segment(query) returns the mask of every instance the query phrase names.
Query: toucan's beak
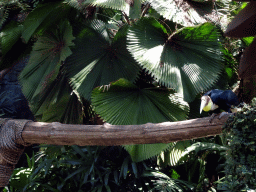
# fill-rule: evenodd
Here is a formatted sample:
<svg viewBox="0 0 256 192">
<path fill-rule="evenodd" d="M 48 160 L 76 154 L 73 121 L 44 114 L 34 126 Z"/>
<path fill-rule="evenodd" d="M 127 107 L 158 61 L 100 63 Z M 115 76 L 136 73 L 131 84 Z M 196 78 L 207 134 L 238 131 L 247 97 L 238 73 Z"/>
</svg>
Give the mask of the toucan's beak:
<svg viewBox="0 0 256 192">
<path fill-rule="evenodd" d="M 207 104 L 207 100 L 204 98 L 202 98 L 201 101 L 200 110 L 200 114 L 201 114 L 203 109 Z"/>
</svg>

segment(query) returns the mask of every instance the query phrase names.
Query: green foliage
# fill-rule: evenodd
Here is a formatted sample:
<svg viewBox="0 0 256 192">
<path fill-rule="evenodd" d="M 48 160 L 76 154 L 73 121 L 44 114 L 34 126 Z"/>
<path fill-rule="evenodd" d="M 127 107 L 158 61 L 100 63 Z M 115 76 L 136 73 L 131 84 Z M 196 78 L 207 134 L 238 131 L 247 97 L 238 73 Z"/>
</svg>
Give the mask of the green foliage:
<svg viewBox="0 0 256 192">
<path fill-rule="evenodd" d="M 188 192 L 193 190 L 194 188 L 195 187 L 187 182 L 186 182 L 170 177 L 167 175 L 161 172 L 157 171 L 148 171 L 143 174 L 144 177 L 151 177 L 154 185 L 153 191 L 156 190 L 156 191 L 167 192 L 186 191 Z"/>
<path fill-rule="evenodd" d="M 65 65 L 67 69 L 67 72 L 71 80 L 71 84 L 78 92 L 82 96 L 86 99 L 90 100 L 92 90 L 98 86 L 107 85 L 111 82 L 118 80 L 120 78 L 125 78 L 129 80 L 134 81 L 137 76 L 139 71 L 139 67 L 135 60 L 131 56 L 126 48 L 126 29 L 118 31 L 113 39 L 110 30 L 111 30 L 110 26 L 106 24 L 99 20 L 94 20 L 87 25 L 83 26 L 77 36 L 75 42 L 76 48 L 72 49 L 73 53 L 66 61 Z"/>
<path fill-rule="evenodd" d="M 22 38 L 23 38 L 25 42 L 28 42 L 32 36 L 36 33 L 42 34 L 46 29 L 56 23 L 58 24 L 62 20 L 69 14 L 70 7 L 60 1 L 56 2 L 48 3 L 44 4 L 40 4 L 29 14 L 24 22 L 24 29 L 22 34 Z"/>
<path fill-rule="evenodd" d="M 186 141 L 173 142 L 171 146 L 168 150 L 162 151 L 160 155 L 159 154 L 157 161 L 158 159 L 158 165 L 161 167 L 165 167 L 169 165 L 174 166 L 180 161 L 183 156 L 183 154 L 190 145 L 191 147 L 192 142 L 188 140 Z"/>
<path fill-rule="evenodd" d="M 26 8 L 26 0 L 5 0 L 0 2 L 0 28 L 3 24 L 0 39 L 3 56 L 0 66 L 2 70 L 12 65 L 15 60 L 29 51 L 30 58 L 29 63 L 20 76 L 24 92 L 37 119 L 41 121 L 58 121 L 64 123 L 89 123 L 96 122 L 97 118 L 92 116 L 95 112 L 108 123 L 121 125 L 128 124 L 158 123 L 166 121 L 177 121 L 186 119 L 189 109 L 185 101 L 191 102 L 205 90 L 217 86 L 228 78 L 228 86 L 233 84 L 237 66 L 234 60 L 234 47 L 222 48 L 221 33 L 213 24 L 203 22 L 207 20 L 216 23 L 216 18 L 211 18 L 208 13 L 215 13 L 220 17 L 225 17 L 226 1 L 211 1 L 191 0 L 186 8 L 184 1 L 145 0 L 63 0 L 55 2 L 48 0 L 34 0 L 29 2 L 30 7 Z M 214 141 L 207 139 L 203 142 L 192 144 L 196 141 L 179 142 L 168 144 L 131 145 L 123 147 L 105 147 L 49 146 L 39 154 L 37 163 L 32 163 L 29 169 L 17 170 L 10 181 L 10 191 L 152 191 L 178 191 L 193 190 L 195 185 L 198 190 L 206 189 L 204 180 L 209 179 L 209 185 L 214 183 L 208 178 L 207 166 L 217 166 L 211 160 L 212 155 L 217 159 L 223 156 L 222 147 L 209 143 Z M 26 19 L 17 21 L 10 15 L 14 12 L 20 13 L 26 10 L 30 11 Z M 190 117 L 198 115 L 200 102 L 193 102 Z M 12 111 L 7 107 L 0 110 L 0 116 Z M 8 105 L 10 104 L 7 98 L 0 95 L 0 101 Z M 251 42 L 252 38 L 247 38 L 242 41 L 246 46 Z M 2 4 L 9 9 L 1 9 Z M 216 81 L 221 73 L 221 81 Z M 238 3 L 232 3 L 236 8 Z M 20 178 L 24 183 L 18 183 Z M 180 92 L 182 96 L 175 94 Z"/>
<path fill-rule="evenodd" d="M 128 49 L 137 61 L 163 85 L 165 86 L 174 88 L 177 92 L 183 95 L 185 101 L 189 102 L 193 101 L 196 95 L 200 92 L 209 88 L 217 79 L 222 68 L 221 61 L 222 60 L 220 38 L 219 34 L 214 25 L 207 23 L 198 26 L 183 28 L 173 33 L 172 33 L 159 22 L 152 18 L 144 18 L 131 27 L 127 34 L 128 44 Z"/>
<path fill-rule="evenodd" d="M 181 98 L 173 94 L 169 90 L 165 89 L 154 88 L 148 89 L 150 88 L 141 89 L 125 79 L 121 79 L 105 87 L 100 87 L 93 90 L 92 97 L 92 104 L 95 108 L 96 113 L 100 115 L 106 121 L 112 124 L 121 125 L 133 125 L 144 124 L 148 122 L 157 123 L 168 121 L 184 120 L 188 111 L 188 106 Z M 142 161 L 158 154 L 173 144 L 146 144 L 144 145 L 133 145 L 125 146 L 125 148 L 130 154 L 134 162 Z"/>
<path fill-rule="evenodd" d="M 17 22 L 11 21 L 13 22 L 8 23 L 1 31 L 0 35 L 1 37 L 1 48 L 3 56 L 7 53 L 18 40 L 20 38 L 22 30 L 22 25 L 21 25 Z"/>
<path fill-rule="evenodd" d="M 63 61 L 72 53 L 69 47 L 74 45 L 72 41 L 74 38 L 72 34 L 72 29 L 68 21 L 64 21 L 59 24 L 56 28 L 54 28 L 43 36 L 38 38 L 37 42 L 34 44 L 32 52 L 31 51 L 29 62 L 20 75 L 20 79 L 22 83 L 23 87 L 23 92 L 27 99 L 30 100 L 42 91 L 42 88 L 54 80 L 59 72 L 61 66 Z"/>
<path fill-rule="evenodd" d="M 227 191 L 235 191 L 233 192 L 252 190 L 256 189 L 256 180 L 255 182 L 256 174 L 256 158 L 255 154 L 256 146 L 255 148 L 256 134 L 255 129 L 256 123 L 255 119 L 256 111 L 256 107 L 255 103 L 252 103 L 252 106 L 246 105 L 242 108 L 242 111 L 229 118 L 227 122 L 224 127 L 224 132 L 227 138 L 227 145 L 229 146 L 229 150 L 227 152 L 227 159 L 225 169 L 226 176 L 224 181 L 220 185 L 220 189 Z"/>
<path fill-rule="evenodd" d="M 184 26 L 189 26 L 194 25 L 205 22 L 205 19 L 200 16 L 200 15 L 191 5 L 195 4 L 196 3 L 192 1 L 190 2 L 191 4 L 180 6 L 178 6 L 179 3 L 182 4 L 186 2 L 180 1 L 171 1 L 153 0 L 149 0 L 149 1 L 152 5 L 153 8 L 161 15 L 165 18 L 173 21 Z M 206 8 L 205 5 L 204 8 Z"/>
<path fill-rule="evenodd" d="M 142 89 L 133 84 L 125 79 L 121 79 L 117 81 L 110 84 L 109 86 L 95 88 L 92 95 L 92 103 L 95 108 L 95 111 L 106 121 L 112 124 L 119 125 L 131 125 L 144 124 L 148 122 L 154 123 L 158 123 L 168 121 L 186 120 L 186 115 L 189 109 L 187 105 L 178 95 L 172 94 L 172 92 L 166 89 L 152 88 L 146 88 Z"/>
<path fill-rule="evenodd" d="M 31 159 L 30 158 L 27 154 L 27 156 L 28 168 L 18 168 L 14 169 L 13 173 L 9 182 L 9 184 L 10 188 L 6 187 L 5 188 L 3 191 L 5 192 L 14 191 L 24 191 L 26 190 L 26 186 L 33 182 L 33 178 L 31 176 L 32 173 L 35 169 L 35 162 L 34 153 Z"/>
<path fill-rule="evenodd" d="M 17 175 L 12 179 L 10 184 L 21 192 L 23 188 L 26 191 L 75 191 L 144 191 L 149 191 L 153 188 L 153 184 L 148 177 L 143 175 L 147 170 L 151 170 L 149 167 L 152 161 L 136 163 L 132 161 L 128 153 L 121 147 L 101 147 L 93 146 L 95 147 L 62 146 L 43 146 L 42 151 L 34 167 L 33 163 L 30 172 L 24 172 L 25 183 L 19 184 L 17 183 L 19 176 Z"/>
</svg>

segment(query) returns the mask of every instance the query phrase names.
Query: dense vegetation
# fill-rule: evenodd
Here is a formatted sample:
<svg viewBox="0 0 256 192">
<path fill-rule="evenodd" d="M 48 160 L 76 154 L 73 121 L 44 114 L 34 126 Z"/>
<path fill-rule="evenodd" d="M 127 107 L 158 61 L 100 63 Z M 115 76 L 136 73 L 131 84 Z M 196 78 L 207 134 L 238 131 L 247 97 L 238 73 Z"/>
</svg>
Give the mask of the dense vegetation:
<svg viewBox="0 0 256 192">
<path fill-rule="evenodd" d="M 237 83 L 237 64 L 242 49 L 250 44 L 251 39 L 231 40 L 222 35 L 230 19 L 246 4 L 232 2 L 228 0 L 205 1 L 193 0 L 184 1 L 144 0 L 111 0 L 107 1 L 97 0 L 62 0 L 54 2 L 46 0 L 2 0 L 0 4 L 1 54 L 0 69 L 10 69 L 21 62 L 26 64 L 19 77 L 23 92 L 37 121 L 83 124 L 100 124 L 104 121 L 116 125 L 155 123 L 167 121 L 176 121 L 199 117 L 200 97 L 203 92 L 213 88 L 230 89 Z M 226 155 L 225 138 L 217 136 L 209 138 L 163 144 L 153 144 L 103 147 L 97 146 L 90 147 L 66 146 L 41 146 L 40 151 L 28 162 L 29 168 L 16 168 L 7 191 L 156 191 L 205 191 L 217 189 L 217 181 L 225 176 L 224 169 Z M 1 105 L 0 115 L 4 116 L 8 112 L 12 112 L 9 107 Z"/>
</svg>

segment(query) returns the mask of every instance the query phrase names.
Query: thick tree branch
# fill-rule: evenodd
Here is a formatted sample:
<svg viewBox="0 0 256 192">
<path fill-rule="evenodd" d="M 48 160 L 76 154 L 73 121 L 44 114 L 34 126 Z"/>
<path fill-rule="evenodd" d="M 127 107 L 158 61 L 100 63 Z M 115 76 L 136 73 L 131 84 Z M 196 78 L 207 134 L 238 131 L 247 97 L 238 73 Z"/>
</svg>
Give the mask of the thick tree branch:
<svg viewBox="0 0 256 192">
<path fill-rule="evenodd" d="M 73 125 L 57 123 L 43 123 L 24 120 L 18 120 L 0 119 L 0 138 L 2 138 L 0 142 L 0 189 L 8 184 L 12 172 L 20 156 L 24 149 L 24 146 L 28 144 L 40 144 L 42 143 L 60 145 L 103 145 L 107 146 L 116 145 L 139 144 L 158 143 L 169 143 L 174 141 L 187 140 L 221 134 L 223 126 L 230 114 L 227 114 L 219 120 L 217 116 L 210 124 L 210 117 L 176 122 L 168 122 L 155 124 L 149 123 L 141 125 L 112 125 L 108 124 L 100 125 Z"/>
<path fill-rule="evenodd" d="M 167 122 L 154 124 L 150 123 L 139 125 L 112 125 L 108 124 L 100 125 L 75 125 L 55 123 L 28 122 L 24 128 L 22 133 L 22 137 L 26 143 L 35 144 L 42 143 L 60 145 L 102 145 L 106 146 L 115 145 L 140 144 L 157 143 L 166 143 L 183 140 L 186 140 L 204 137 L 221 134 L 223 126 L 230 114 L 228 114 L 219 119 L 216 116 L 210 124 L 210 117 L 189 120 L 176 122 Z"/>
</svg>

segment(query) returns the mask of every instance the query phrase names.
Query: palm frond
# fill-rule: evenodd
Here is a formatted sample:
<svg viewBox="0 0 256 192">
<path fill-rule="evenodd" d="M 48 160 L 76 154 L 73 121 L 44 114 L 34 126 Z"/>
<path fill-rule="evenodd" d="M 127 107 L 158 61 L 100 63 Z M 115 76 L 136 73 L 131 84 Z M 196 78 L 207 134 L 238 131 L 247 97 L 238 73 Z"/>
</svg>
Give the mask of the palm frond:
<svg viewBox="0 0 256 192">
<path fill-rule="evenodd" d="M 156 144 L 149 144 L 131 145 L 126 145 L 124 146 L 125 150 L 129 153 L 132 159 L 132 161 L 137 162 L 139 162 L 153 157 L 158 155 L 163 151 L 167 150 L 167 149 L 172 147 L 176 144 L 172 143 L 167 144 L 163 143 L 158 143 Z"/>
<path fill-rule="evenodd" d="M 106 0 L 108 1 L 104 0 L 84 0 L 83 4 L 88 5 L 97 6 L 102 7 L 115 9 L 120 10 L 127 10 L 129 8 L 129 4 L 124 0 Z"/>
<path fill-rule="evenodd" d="M 222 17 L 222 16 L 221 12 L 226 11 L 226 13 L 228 9 L 226 3 L 223 3 L 223 1 L 201 1 L 179 0 L 149 0 L 149 3 L 150 1 L 152 7 L 161 15 L 165 18 L 172 21 L 184 26 L 193 26 L 195 25 L 204 23 L 208 21 L 220 24 L 220 19 L 223 24 L 224 20 L 227 24 L 227 18 Z M 216 6 L 216 2 L 218 6 Z"/>
<path fill-rule="evenodd" d="M 48 3 L 40 5 L 39 5 L 31 12 L 29 14 L 25 20 L 23 26 L 24 24 L 24 29 L 22 34 L 22 38 L 23 38 L 25 42 L 28 42 L 32 35 L 39 31 L 42 35 L 42 33 L 55 23 L 65 20 L 69 14 L 69 12 L 71 7 L 67 4 L 60 1 L 56 2 Z"/>
<path fill-rule="evenodd" d="M 112 35 L 109 31 L 109 29 L 104 22 L 97 20 L 93 20 L 89 25 L 83 27 L 77 37 L 75 41 L 75 47 L 72 51 L 73 53 L 65 62 L 69 76 L 71 80 L 71 86 L 78 91 L 80 95 L 89 100 L 91 95 L 91 91 L 97 86 L 106 85 L 121 78 L 125 78 L 132 81 L 137 77 L 139 71 L 139 67 L 137 63 L 133 58 L 128 51 L 126 47 L 126 31 L 121 30 L 117 32 L 116 36 L 112 41 L 111 35 Z"/>
<path fill-rule="evenodd" d="M 68 82 L 65 72 L 61 68 L 60 73 L 62 75 L 58 75 L 56 79 L 54 79 L 51 83 L 46 85 L 40 93 L 40 94 L 36 95 L 30 103 L 32 110 L 37 118 L 41 121 L 47 122 L 51 122 L 55 121 L 63 123 L 72 124 L 82 123 L 83 109 L 81 102 L 76 94 L 72 90 Z"/>
<path fill-rule="evenodd" d="M 162 90 L 157 88 L 147 89 L 141 89 L 124 79 L 121 79 L 111 84 L 108 90 L 101 88 L 94 88 L 92 95 L 92 105 L 94 106 L 96 113 L 100 115 L 103 119 L 109 123 L 119 125 L 125 125 L 142 124 L 150 122 L 153 123 L 157 123 L 169 121 L 177 121 L 186 119 L 186 115 L 188 111 L 188 105 L 177 95 L 170 94 L 171 92 L 167 90 Z M 125 148 L 130 154 L 134 162 L 135 161 L 142 161 L 158 154 L 162 151 L 173 145 L 174 144 L 149 144 L 145 145 L 135 145 L 125 146 Z"/>
<path fill-rule="evenodd" d="M 158 157 L 158 165 L 159 163 L 161 167 L 166 167 L 167 165 L 174 166 L 177 164 L 182 156 L 183 152 L 185 151 L 187 147 L 191 146 L 191 141 L 180 141 L 178 142 L 174 142 L 172 146 L 168 150 L 162 151 L 160 155 Z"/>
<path fill-rule="evenodd" d="M 182 153 L 182 157 L 186 156 L 187 155 L 192 152 L 196 153 L 196 154 L 203 151 L 226 151 L 228 148 L 218 144 L 212 143 L 202 142 L 199 142 L 195 143 L 189 147 L 187 147 L 185 151 Z"/>
<path fill-rule="evenodd" d="M 127 48 L 142 67 L 149 71 L 162 85 L 174 88 L 176 91 L 184 96 L 184 101 L 191 102 L 198 93 L 208 89 L 217 79 L 222 67 L 221 63 L 222 59 L 221 50 L 220 37 L 214 25 L 207 23 L 197 26 L 184 28 L 172 34 L 168 35 L 169 32 L 159 22 L 152 18 L 144 18 L 129 29 L 127 36 L 128 43 Z"/>
<path fill-rule="evenodd" d="M 150 177 L 153 179 L 151 180 L 155 186 L 153 190 L 152 191 L 170 192 L 185 191 L 193 191 L 191 190 L 195 187 L 194 186 L 187 182 L 181 180 L 175 179 L 174 179 L 163 173 L 158 171 L 150 171 L 150 170 L 143 173 L 144 178 L 145 177 Z"/>
<path fill-rule="evenodd" d="M 30 100 L 39 93 L 42 89 L 42 87 L 47 85 L 48 83 L 53 81 L 56 77 L 59 71 L 61 64 L 68 56 L 72 54 L 72 53 L 69 47 L 74 45 L 72 41 L 74 38 L 72 34 L 72 28 L 68 21 L 64 21 L 50 32 L 46 35 L 38 38 L 38 41 L 34 44 L 33 49 L 31 53 L 28 65 L 24 69 L 20 75 L 20 79 L 22 83 L 23 87 L 23 92 L 28 100 Z"/>
<path fill-rule="evenodd" d="M 22 31 L 22 25 L 21 25 L 17 22 L 13 22 L 15 21 L 8 23 L 1 31 L 0 36 L 1 44 L 1 48 L 3 56 L 7 53 L 18 40 L 20 38 Z"/>
<path fill-rule="evenodd" d="M 134 85 L 130 82 L 124 79 L 121 79 L 117 81 L 110 84 L 108 91 L 101 87 L 94 89 L 92 95 L 92 104 L 95 108 L 96 113 L 100 115 L 104 120 L 111 124 L 122 125 L 144 124 L 149 122 L 153 123 L 157 123 L 169 121 L 176 121 L 185 120 L 189 109 L 187 103 L 182 100 L 182 98 L 175 94 L 170 94 L 171 92 L 167 90 L 162 90 L 157 88 L 147 89 L 141 89 Z"/>
</svg>

